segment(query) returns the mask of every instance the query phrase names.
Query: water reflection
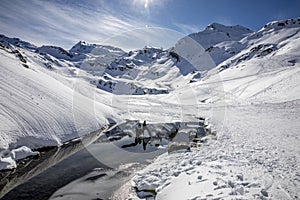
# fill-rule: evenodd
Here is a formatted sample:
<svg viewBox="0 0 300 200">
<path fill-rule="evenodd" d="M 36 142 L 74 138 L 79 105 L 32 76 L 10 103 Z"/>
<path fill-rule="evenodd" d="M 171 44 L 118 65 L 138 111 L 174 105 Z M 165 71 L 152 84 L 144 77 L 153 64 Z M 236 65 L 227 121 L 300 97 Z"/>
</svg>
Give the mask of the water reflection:
<svg viewBox="0 0 300 200">
<path fill-rule="evenodd" d="M 0 189 L 0 198 L 7 199 L 46 199 L 50 197 L 52 193 L 70 182 L 83 176 L 100 167 L 106 169 L 110 168 L 106 166 L 118 166 L 126 161 L 127 163 L 136 162 L 141 163 L 158 155 L 167 151 L 161 147 L 166 147 L 170 141 L 174 142 L 179 141 L 188 143 L 197 137 L 200 138 L 206 135 L 202 121 L 148 124 L 145 122 L 141 123 L 137 121 L 128 121 L 122 124 L 116 126 L 105 132 L 97 131 L 84 138 L 83 143 L 79 140 L 76 142 L 71 142 L 60 147 L 55 147 L 42 152 L 40 158 L 28 160 L 23 164 L 19 164 L 18 168 L 13 171 L 1 172 Z M 102 171 L 101 173 L 88 177 L 86 182 L 97 182 L 99 188 L 110 184 L 112 189 L 117 187 L 115 179 L 105 178 L 107 173 Z M 97 141 L 86 149 L 86 142 L 95 140 Z M 103 195 L 106 196 L 114 191 L 103 190 Z M 95 157 L 96 154 L 101 155 L 101 159 Z M 153 153 L 140 155 L 139 153 L 147 153 Z M 124 149 L 121 151 L 116 151 L 116 146 L 119 150 Z M 135 154 L 130 153 L 135 151 Z"/>
</svg>

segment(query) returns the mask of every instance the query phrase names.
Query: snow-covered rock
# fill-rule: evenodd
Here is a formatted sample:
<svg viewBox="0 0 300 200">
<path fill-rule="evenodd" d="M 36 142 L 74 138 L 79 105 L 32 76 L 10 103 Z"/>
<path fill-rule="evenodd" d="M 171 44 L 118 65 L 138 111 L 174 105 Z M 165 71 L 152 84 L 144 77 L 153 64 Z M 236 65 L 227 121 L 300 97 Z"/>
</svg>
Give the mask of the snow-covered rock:
<svg viewBox="0 0 300 200">
<path fill-rule="evenodd" d="M 16 166 L 16 161 L 14 160 L 10 157 L 0 157 L 0 170 L 12 169 L 16 168 L 17 164 Z"/>
<path fill-rule="evenodd" d="M 266 24 L 266 25 L 261 29 L 265 31 L 267 30 L 272 31 L 286 28 L 299 27 L 300 25 L 300 18 L 294 18 L 296 19 L 291 19 L 276 21 L 271 22 Z"/>
<path fill-rule="evenodd" d="M 35 156 L 39 154 L 39 152 L 35 151 L 33 151 L 29 148 L 25 146 L 24 146 L 14 149 L 11 151 L 11 155 L 12 159 L 17 160 L 15 161 L 31 156 Z"/>
<path fill-rule="evenodd" d="M 25 146 L 21 146 L 21 147 L 11 150 L 4 150 L 0 152 L 0 170 L 7 169 L 13 169 L 17 167 L 17 165 L 16 161 L 32 156 L 40 155 L 39 154 L 39 152 L 33 151 L 29 148 Z"/>
<path fill-rule="evenodd" d="M 58 59 L 62 59 L 69 60 L 73 58 L 73 55 L 71 54 L 66 50 L 60 47 L 52 46 L 44 46 L 37 48 L 37 52 L 43 54 L 48 54 Z"/>
<path fill-rule="evenodd" d="M 168 153 L 170 153 L 176 151 L 188 151 L 190 150 L 190 146 L 189 143 L 183 142 L 173 142 L 169 144 L 168 149 Z"/>
</svg>

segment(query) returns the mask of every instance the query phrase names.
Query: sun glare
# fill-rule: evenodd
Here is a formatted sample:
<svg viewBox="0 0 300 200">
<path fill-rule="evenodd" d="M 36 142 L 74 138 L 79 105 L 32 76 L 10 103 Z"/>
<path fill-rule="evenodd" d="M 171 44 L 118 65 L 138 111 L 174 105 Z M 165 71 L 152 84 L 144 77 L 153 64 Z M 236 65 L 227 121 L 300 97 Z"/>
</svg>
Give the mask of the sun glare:
<svg viewBox="0 0 300 200">
<path fill-rule="evenodd" d="M 145 0 L 144 6 L 147 10 L 148 7 L 148 3 L 149 4 L 148 0 Z"/>
<path fill-rule="evenodd" d="M 153 0 L 134 0 L 132 1 L 133 5 L 143 6 L 145 9 L 149 9 L 150 3 L 153 3 Z"/>
</svg>

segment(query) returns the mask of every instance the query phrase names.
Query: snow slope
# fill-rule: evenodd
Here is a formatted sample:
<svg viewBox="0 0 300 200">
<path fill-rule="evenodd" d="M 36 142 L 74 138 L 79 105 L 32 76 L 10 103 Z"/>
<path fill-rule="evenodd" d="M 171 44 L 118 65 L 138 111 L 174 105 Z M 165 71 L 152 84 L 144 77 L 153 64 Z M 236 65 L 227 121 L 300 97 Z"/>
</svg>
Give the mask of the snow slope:
<svg viewBox="0 0 300 200">
<path fill-rule="evenodd" d="M 299 44 L 300 26 L 300 22 L 293 24 L 294 20 L 289 21 L 294 25 L 287 28 L 276 25 L 282 22 L 270 23 L 277 28 L 264 28 L 242 40 L 247 41 L 248 47 L 235 56 L 222 63 L 215 69 L 210 72 L 207 80 L 211 79 L 215 79 L 214 76 L 220 76 L 223 82 L 224 92 L 233 98 L 251 102 L 283 102 L 297 100 L 299 97 L 299 86 L 297 78 L 299 75 L 299 52 L 300 48 Z M 260 37 L 255 36 L 255 40 L 252 35 L 259 35 Z M 269 27 L 269 23 L 264 27 Z M 216 70 L 221 71 L 219 74 Z"/>
<path fill-rule="evenodd" d="M 11 156 L 9 151 L 22 146 L 26 146 L 30 148 L 37 148 L 47 146 L 59 145 L 64 142 L 98 129 L 108 123 L 107 119 L 110 114 L 110 110 L 104 101 L 94 102 L 94 99 L 77 91 L 80 90 L 76 76 L 71 75 L 70 68 L 62 68 L 55 66 L 55 63 L 51 63 L 51 71 L 43 64 L 47 64 L 44 58 L 29 50 L 21 49 L 10 44 L 9 46 L 1 45 L 0 54 L 0 62 L 1 70 L 0 81 L 1 79 L 0 116 L 1 128 L 0 141 L 1 157 L 6 158 Z M 85 89 L 93 91 L 92 85 L 83 84 Z M 65 64 L 61 62 L 62 67 Z M 92 109 L 90 105 L 94 105 Z M 74 88 L 75 86 L 79 89 Z"/>
</svg>

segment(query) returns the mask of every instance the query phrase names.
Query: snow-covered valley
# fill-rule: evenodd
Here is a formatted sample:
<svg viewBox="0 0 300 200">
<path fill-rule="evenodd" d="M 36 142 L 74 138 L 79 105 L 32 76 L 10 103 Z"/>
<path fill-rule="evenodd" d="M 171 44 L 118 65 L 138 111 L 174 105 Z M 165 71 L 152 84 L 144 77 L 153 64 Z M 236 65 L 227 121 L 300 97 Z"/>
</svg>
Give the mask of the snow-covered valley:
<svg viewBox="0 0 300 200">
<path fill-rule="evenodd" d="M 1 154 L 0 169 L 13 169 L 17 167 L 17 161 L 25 157 L 38 155 L 36 149 L 47 146 L 58 146 L 69 141 L 115 124 L 124 124 L 133 120 L 146 121 L 152 129 L 150 137 L 160 139 L 156 145 L 166 149 L 178 141 L 164 140 L 174 133 L 174 127 L 167 124 L 178 122 L 201 122 L 209 134 L 199 142 L 184 150 L 166 153 L 161 155 L 116 192 L 112 198 L 119 199 L 133 198 L 168 199 L 298 199 L 300 183 L 299 115 L 300 93 L 300 18 L 267 23 L 261 30 L 254 32 L 241 26 L 226 26 L 214 23 L 201 32 L 192 34 L 179 40 L 173 48 L 167 49 L 152 47 L 125 52 L 119 48 L 80 42 L 69 50 L 51 46 L 38 47 L 15 38 L 0 35 L 0 92 L 0 148 Z M 136 123 L 119 128 L 126 131 L 120 135 L 109 135 L 108 138 L 130 140 L 135 137 Z M 180 125 L 176 131 L 188 138 L 197 131 Z M 191 145 L 188 139 L 185 144 Z"/>
</svg>

